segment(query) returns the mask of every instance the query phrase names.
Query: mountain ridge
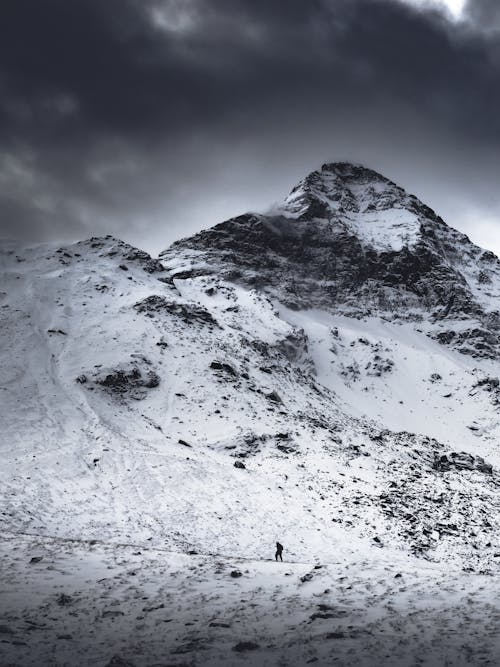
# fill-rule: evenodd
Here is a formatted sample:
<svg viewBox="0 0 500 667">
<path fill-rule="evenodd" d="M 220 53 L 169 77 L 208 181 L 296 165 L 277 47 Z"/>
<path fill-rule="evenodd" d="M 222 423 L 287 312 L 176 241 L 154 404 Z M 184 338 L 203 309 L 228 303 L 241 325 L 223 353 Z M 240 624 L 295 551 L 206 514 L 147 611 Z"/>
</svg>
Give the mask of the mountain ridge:
<svg viewBox="0 0 500 667">
<path fill-rule="evenodd" d="M 279 213 L 246 214 L 174 244 L 157 259 L 109 235 L 62 246 L 0 244 L 0 485 L 3 581 L 8 582 L 0 633 L 9 665 L 26 655 L 26 664 L 74 661 L 73 645 L 94 664 L 107 664 L 111 644 L 139 664 L 177 663 L 179 654 L 214 665 L 234 665 L 235 651 L 251 646 L 248 664 L 273 665 L 279 652 L 288 664 L 353 662 L 353 638 L 360 664 L 372 665 L 374 655 L 398 665 L 422 654 L 421 626 L 437 634 L 427 655 L 442 663 L 442 634 L 450 630 L 449 590 L 461 592 L 456 604 L 470 613 L 470 591 L 480 594 L 475 609 L 491 613 L 500 549 L 500 372 L 496 310 L 500 291 L 498 258 L 476 246 L 387 179 L 372 187 L 373 172 L 360 172 L 364 182 L 344 193 L 330 167 L 328 197 L 321 191 L 318 208 L 302 185 Z M 410 649 L 402 649 L 399 616 L 388 633 L 396 602 L 419 628 Z M 83 617 L 93 629 L 97 618 L 107 641 L 62 639 L 72 627 L 76 636 Z M 276 541 L 285 545 L 284 564 L 271 562 Z M 296 657 L 298 640 L 306 646 L 305 659 Z M 287 612 L 279 617 L 286 630 L 276 629 L 277 608 Z M 388 210 L 390 235 L 380 230 Z M 343 166 L 350 179 L 359 171 Z"/>
<path fill-rule="evenodd" d="M 500 339 L 497 333 L 500 314 L 490 295 L 500 295 L 500 262 L 493 254 L 472 244 L 467 236 L 450 227 L 431 209 L 388 179 L 365 167 L 341 163 L 326 163 L 320 171 L 313 172 L 293 188 L 283 205 L 275 208 L 272 214 L 244 214 L 177 242 L 160 254 L 160 260 L 173 268 L 184 252 L 185 264 L 180 270 L 185 276 L 210 270 L 210 265 L 231 280 L 266 290 L 289 307 L 303 308 L 312 305 L 329 308 L 341 307 L 349 316 L 361 316 L 375 312 L 403 319 L 421 319 L 422 313 L 435 320 L 470 320 L 470 327 L 460 336 L 443 326 L 430 333 L 445 344 L 451 344 L 465 353 L 496 357 L 500 349 Z"/>
<path fill-rule="evenodd" d="M 256 556 L 259 542 L 293 530 L 289 520 L 266 509 L 258 526 L 250 522 L 265 497 L 273 507 L 286 498 L 305 531 L 293 554 L 305 559 L 311 548 L 329 558 L 330 540 L 344 533 L 366 545 L 375 533 L 391 548 L 406 549 L 432 560 L 444 555 L 480 568 L 491 567 L 492 550 L 474 552 L 470 533 L 475 525 L 485 545 L 497 527 L 463 522 L 457 537 L 439 530 L 427 534 L 429 524 L 446 522 L 455 483 L 465 484 L 464 517 L 497 510 L 492 494 L 497 482 L 500 390 L 495 340 L 482 350 L 480 330 L 469 336 L 475 317 L 483 317 L 495 299 L 469 290 L 469 278 L 446 272 L 445 259 L 459 263 L 484 253 L 437 219 L 422 221 L 426 239 L 444 247 L 437 267 L 445 272 L 440 293 L 428 277 L 436 268 L 407 279 L 413 290 L 420 280 L 431 282 L 420 296 L 399 282 L 386 284 L 378 272 L 388 265 L 394 278 L 396 258 L 405 271 L 406 258 L 422 263 L 418 249 L 376 250 L 338 229 L 332 221 L 247 214 L 175 244 L 157 259 L 113 237 L 100 237 L 54 249 L 44 246 L 4 248 L 1 254 L 2 283 L 0 328 L 4 341 L 0 363 L 3 378 L 4 468 L 2 475 L 7 511 L 2 520 L 8 530 L 35 528 L 92 538 L 101 532 L 110 540 L 125 538 L 134 522 L 138 538 L 164 541 L 169 547 L 227 550 L 229 537 Z M 448 498 L 437 514 L 431 500 L 422 501 L 420 523 L 411 532 L 402 513 L 389 514 L 381 499 L 393 481 L 408 516 L 410 499 L 436 484 Z M 439 319 L 436 307 L 447 309 L 446 286 L 460 289 L 454 304 Z M 353 257 L 372 266 L 367 277 L 348 265 Z M 19 479 L 30 480 L 18 498 L 15 490 Z M 495 278 L 498 259 L 484 259 Z M 331 526 L 341 509 L 347 521 Z M 438 338 L 448 331 L 454 332 L 455 342 Z M 221 507 L 220 517 L 214 521 L 212 505 Z M 443 230 L 436 241 L 426 229 Z M 454 239 L 466 248 L 445 248 Z M 142 481 L 155 491 L 150 497 L 142 487 Z M 409 493 L 404 501 L 398 478 Z M 205 473 L 212 479 L 210 488 L 203 483 Z M 243 520 L 237 501 L 248 511 Z M 482 501 L 473 498 L 488 488 Z M 285 236 L 289 227 L 299 235 Z M 360 508 L 371 508 L 364 519 Z M 246 469 L 233 468 L 241 460 Z M 364 197 L 365 184 L 356 197 Z"/>
</svg>

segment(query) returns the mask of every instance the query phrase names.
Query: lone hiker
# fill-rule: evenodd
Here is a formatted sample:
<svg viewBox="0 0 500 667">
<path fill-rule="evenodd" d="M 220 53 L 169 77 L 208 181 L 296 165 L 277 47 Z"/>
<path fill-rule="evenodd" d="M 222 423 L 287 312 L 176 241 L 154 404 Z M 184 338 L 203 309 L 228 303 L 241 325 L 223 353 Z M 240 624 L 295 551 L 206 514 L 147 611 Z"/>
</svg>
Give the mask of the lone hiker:
<svg viewBox="0 0 500 667">
<path fill-rule="evenodd" d="M 283 563 L 282 553 L 283 551 L 283 545 L 282 545 L 278 542 L 277 541 L 276 546 L 275 560 L 278 561 L 278 557 Z"/>
</svg>

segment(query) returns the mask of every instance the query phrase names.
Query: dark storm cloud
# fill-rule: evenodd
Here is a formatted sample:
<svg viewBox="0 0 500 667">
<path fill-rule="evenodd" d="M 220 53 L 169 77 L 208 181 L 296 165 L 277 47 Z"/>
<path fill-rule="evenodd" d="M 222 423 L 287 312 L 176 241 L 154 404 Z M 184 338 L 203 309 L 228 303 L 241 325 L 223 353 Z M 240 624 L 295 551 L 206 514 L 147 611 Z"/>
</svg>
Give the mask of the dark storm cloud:
<svg viewBox="0 0 500 667">
<path fill-rule="evenodd" d="M 492 212 L 497 207 L 495 166 L 500 133 L 499 53 L 494 29 L 499 15 L 494 3 L 483 0 L 467 4 L 467 21 L 455 25 L 439 11 L 421 11 L 392 0 L 107 0 L 3 0 L 0 10 L 0 192 L 3 235 L 31 238 L 75 238 L 108 231 L 148 247 L 158 247 L 223 217 L 267 204 L 324 159 L 355 159 L 380 169 L 454 217 L 466 227 L 487 201 Z"/>
<path fill-rule="evenodd" d="M 500 6 L 497 0 L 472 0 L 466 4 L 465 11 L 468 19 L 478 28 L 486 32 L 492 32 L 500 30 Z"/>
</svg>

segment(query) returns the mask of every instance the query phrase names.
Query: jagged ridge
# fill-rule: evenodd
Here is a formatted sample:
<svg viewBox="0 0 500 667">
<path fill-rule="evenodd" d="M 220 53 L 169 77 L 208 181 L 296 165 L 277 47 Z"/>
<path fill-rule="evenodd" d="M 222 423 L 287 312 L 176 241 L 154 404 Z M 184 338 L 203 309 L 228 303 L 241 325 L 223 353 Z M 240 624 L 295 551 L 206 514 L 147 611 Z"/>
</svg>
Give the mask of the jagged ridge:
<svg viewBox="0 0 500 667">
<path fill-rule="evenodd" d="M 500 339 L 497 334 L 500 318 L 496 303 L 491 297 L 500 292 L 500 263 L 494 255 L 472 244 L 467 236 L 448 226 L 432 209 L 385 177 L 369 169 L 346 163 L 328 163 L 310 174 L 295 187 L 282 204 L 266 215 L 249 213 L 234 218 L 177 243 L 161 254 L 162 260 L 187 276 L 216 271 L 228 279 L 266 290 L 281 302 L 293 308 L 320 307 L 358 317 L 380 314 L 391 319 L 412 320 L 427 319 L 435 324 L 428 333 L 444 344 L 452 343 L 464 353 L 495 358 L 500 350 Z M 447 324 L 457 320 L 470 323 L 457 333 Z M 185 263 L 179 268 L 179 253 L 184 253 Z"/>
</svg>

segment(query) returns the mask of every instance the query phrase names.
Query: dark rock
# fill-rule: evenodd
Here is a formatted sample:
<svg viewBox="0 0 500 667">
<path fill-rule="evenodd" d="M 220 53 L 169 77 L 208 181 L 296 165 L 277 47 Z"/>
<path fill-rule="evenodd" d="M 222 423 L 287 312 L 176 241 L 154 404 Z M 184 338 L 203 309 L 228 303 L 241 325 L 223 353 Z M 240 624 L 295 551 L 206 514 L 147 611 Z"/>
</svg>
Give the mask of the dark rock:
<svg viewBox="0 0 500 667">
<path fill-rule="evenodd" d="M 43 560 L 43 556 L 35 556 L 30 559 L 30 563 L 38 563 L 42 561 Z"/>
<path fill-rule="evenodd" d="M 297 453 L 297 449 L 295 447 L 278 443 L 276 446 L 277 449 L 282 452 L 286 454 L 290 454 Z"/>
<path fill-rule="evenodd" d="M 127 260 L 137 262 L 143 269 L 147 273 L 163 272 L 165 270 L 163 266 L 160 261 L 152 258 L 147 252 L 140 250 L 136 248 L 132 248 L 125 257 Z"/>
<path fill-rule="evenodd" d="M 177 317 L 187 324 L 196 324 L 211 325 L 220 328 L 218 323 L 213 317 L 207 309 L 197 304 L 189 304 L 170 301 L 164 297 L 159 295 L 152 295 L 133 305 L 138 313 L 143 313 L 150 317 L 160 315 L 165 313 Z"/>
<path fill-rule="evenodd" d="M 452 452 L 447 455 L 434 454 L 433 468 L 438 471 L 443 472 L 449 471 L 453 468 L 457 470 L 466 470 L 473 471 L 475 470 L 487 474 L 493 474 L 493 466 L 485 461 L 481 456 L 475 456 L 465 452 Z"/>
<path fill-rule="evenodd" d="M 58 596 L 58 597 L 56 601 L 59 606 L 66 606 L 72 604 L 73 600 L 74 599 L 70 596 L 63 593 Z"/>
<path fill-rule="evenodd" d="M 271 393 L 266 394 L 266 398 L 271 401 L 278 404 L 282 404 L 283 402 L 281 398 L 277 392 L 275 391 L 269 392 Z"/>
<path fill-rule="evenodd" d="M 155 606 L 145 607 L 141 610 L 144 612 L 150 612 L 165 608 L 165 604 L 163 603 L 161 603 Z"/>
<path fill-rule="evenodd" d="M 231 626 L 230 624 L 223 622 L 213 621 L 209 623 L 209 627 L 215 627 L 226 628 L 230 628 Z"/>
<path fill-rule="evenodd" d="M 160 378 L 155 371 L 150 369 L 142 370 L 134 363 L 132 366 L 112 370 L 103 375 L 100 375 L 95 378 L 95 383 L 105 389 L 109 392 L 123 397 L 128 394 L 137 400 L 144 398 L 146 394 L 144 390 L 158 387 L 160 383 Z M 145 362 L 148 360 L 141 360 Z"/>
<path fill-rule="evenodd" d="M 0 624 L 0 634 L 7 634 L 11 635 L 15 633 L 14 632 L 9 626 Z"/>
<path fill-rule="evenodd" d="M 134 663 L 131 662 L 123 658 L 118 655 L 114 655 L 111 659 L 105 666 L 106 667 L 135 667 Z"/>
<path fill-rule="evenodd" d="M 233 570 L 232 572 L 231 570 L 230 576 L 233 578 L 238 578 L 242 576 L 243 576 L 241 571 L 237 570 Z"/>
<path fill-rule="evenodd" d="M 493 472 L 493 467 L 490 463 L 485 462 L 483 458 L 479 456 L 475 456 L 475 468 L 480 472 L 482 472 L 488 474 L 492 474 Z"/>
<path fill-rule="evenodd" d="M 105 618 L 114 618 L 118 617 L 123 616 L 125 615 L 123 611 L 117 610 L 107 610 L 102 613 L 102 617 Z"/>
<path fill-rule="evenodd" d="M 158 387 L 160 383 L 160 379 L 158 375 L 153 371 L 152 372 L 151 370 L 146 372 L 143 384 L 142 386 L 146 387 L 147 388 L 154 388 Z"/>
<path fill-rule="evenodd" d="M 246 469 L 246 468 L 245 464 L 241 461 L 235 461 L 234 463 L 234 467 L 240 469 Z"/>
<path fill-rule="evenodd" d="M 182 439 L 179 439 L 178 442 L 180 444 L 187 447 L 193 447 L 189 443 Z"/>
<path fill-rule="evenodd" d="M 235 370 L 230 364 L 224 362 L 212 361 L 209 367 L 213 370 L 221 371 L 230 375 L 236 378 L 238 374 Z"/>
<path fill-rule="evenodd" d="M 259 648 L 259 645 L 254 642 L 248 641 L 241 641 L 232 647 L 232 650 L 236 652 L 240 652 L 251 651 L 255 650 Z"/>
</svg>

